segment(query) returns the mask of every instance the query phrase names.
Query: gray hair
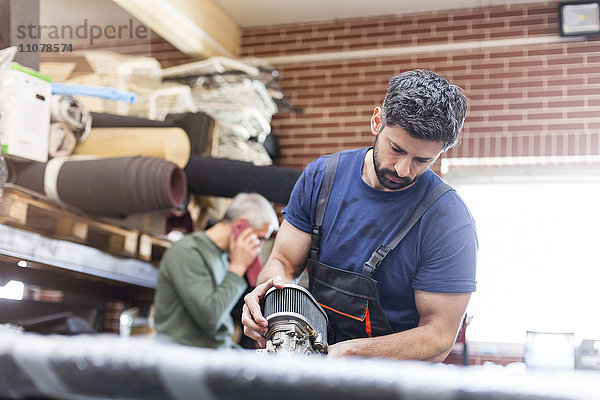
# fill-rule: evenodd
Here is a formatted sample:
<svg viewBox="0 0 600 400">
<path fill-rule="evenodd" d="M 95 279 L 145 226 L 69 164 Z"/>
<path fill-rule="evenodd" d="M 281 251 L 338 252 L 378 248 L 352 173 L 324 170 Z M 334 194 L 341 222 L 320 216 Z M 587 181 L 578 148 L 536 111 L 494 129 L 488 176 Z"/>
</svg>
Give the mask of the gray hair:
<svg viewBox="0 0 600 400">
<path fill-rule="evenodd" d="M 259 194 L 255 193 L 240 193 L 234 197 L 232 202 L 227 209 L 222 221 L 230 222 L 234 221 L 240 217 L 246 219 L 251 227 L 255 229 L 259 229 L 263 227 L 265 223 L 268 223 L 270 228 L 274 231 L 279 228 L 279 224 L 277 216 L 271 204 L 266 198 Z"/>
<path fill-rule="evenodd" d="M 383 126 L 399 126 L 416 139 L 437 142 L 444 142 L 444 151 L 456 145 L 460 140 L 460 135 L 468 108 L 468 99 L 461 88 L 452 84 L 444 77 L 431 71 L 422 70 L 407 71 L 390 79 L 388 88 L 383 106 Z"/>
</svg>

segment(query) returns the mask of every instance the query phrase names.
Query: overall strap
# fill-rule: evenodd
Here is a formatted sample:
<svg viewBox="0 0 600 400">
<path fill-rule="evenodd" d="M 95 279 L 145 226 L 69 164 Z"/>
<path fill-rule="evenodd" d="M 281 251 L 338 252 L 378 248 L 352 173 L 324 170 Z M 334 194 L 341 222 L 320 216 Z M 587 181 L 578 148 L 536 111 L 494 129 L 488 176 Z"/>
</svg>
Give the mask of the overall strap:
<svg viewBox="0 0 600 400">
<path fill-rule="evenodd" d="M 429 208 L 445 193 L 454 189 L 449 185 L 443 182 L 442 182 L 429 192 L 425 198 L 414 211 L 406 224 L 395 236 L 387 246 L 382 244 L 373 253 L 368 261 L 363 266 L 362 275 L 370 278 L 386 256 L 391 251 L 398 245 Z"/>
<path fill-rule="evenodd" d="M 321 229 L 323 222 L 325 213 L 332 189 L 340 156 L 339 152 L 331 155 L 327 164 L 324 177 L 322 182 L 316 207 L 314 223 L 312 227 L 311 236 L 310 259 L 318 260 L 320 245 Z"/>
</svg>

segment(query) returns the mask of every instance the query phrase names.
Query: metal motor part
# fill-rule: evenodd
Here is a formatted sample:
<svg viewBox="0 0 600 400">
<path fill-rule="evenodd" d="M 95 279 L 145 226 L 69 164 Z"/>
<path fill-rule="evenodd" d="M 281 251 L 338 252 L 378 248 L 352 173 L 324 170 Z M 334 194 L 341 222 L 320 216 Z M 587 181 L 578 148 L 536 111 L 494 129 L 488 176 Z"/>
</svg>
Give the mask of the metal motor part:
<svg viewBox="0 0 600 400">
<path fill-rule="evenodd" d="M 258 352 L 269 354 L 297 354 L 306 355 L 327 353 L 327 325 L 328 321 L 326 313 L 310 293 L 304 288 L 298 285 L 288 284 L 282 289 L 271 288 L 265 295 L 263 313 L 268 322 L 269 329 L 266 335 L 267 342 L 266 349 Z"/>
</svg>

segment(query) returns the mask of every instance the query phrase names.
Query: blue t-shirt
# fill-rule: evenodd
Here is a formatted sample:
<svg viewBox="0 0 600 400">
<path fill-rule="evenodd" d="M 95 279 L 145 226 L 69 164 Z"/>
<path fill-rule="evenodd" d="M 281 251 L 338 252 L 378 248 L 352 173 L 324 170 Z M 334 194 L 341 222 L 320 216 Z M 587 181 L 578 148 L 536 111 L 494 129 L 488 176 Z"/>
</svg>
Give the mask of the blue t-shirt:
<svg viewBox="0 0 600 400">
<path fill-rule="evenodd" d="M 475 291 L 476 252 L 478 246 L 474 221 L 463 201 L 453 190 L 443 195 L 423 216 L 394 250 L 388 254 L 373 276 L 378 282 L 380 299 L 383 310 L 394 332 L 417 327 L 419 320 L 414 297 L 414 289 L 432 292 L 463 293 Z M 363 161 L 369 148 L 341 152 L 335 180 L 323 223 L 319 261 L 333 267 L 361 273 L 363 265 L 380 244 L 388 244 L 399 230 L 405 225 L 413 211 L 425 197 L 442 180 L 434 173 L 428 169 L 417 182 L 405 190 L 388 192 L 375 189 L 366 184 L 362 178 Z M 294 187 L 288 205 L 282 212 L 286 220 L 301 231 L 311 233 L 318 196 L 329 156 L 324 156 L 310 163 L 305 169 Z"/>
</svg>

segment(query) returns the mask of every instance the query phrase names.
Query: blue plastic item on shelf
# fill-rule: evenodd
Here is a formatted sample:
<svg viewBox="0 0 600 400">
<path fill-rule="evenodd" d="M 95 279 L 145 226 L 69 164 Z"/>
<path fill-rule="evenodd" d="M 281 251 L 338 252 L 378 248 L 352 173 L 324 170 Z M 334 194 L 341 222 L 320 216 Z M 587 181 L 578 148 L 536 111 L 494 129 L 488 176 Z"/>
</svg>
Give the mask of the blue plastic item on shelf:
<svg viewBox="0 0 600 400">
<path fill-rule="evenodd" d="M 137 94 L 132 92 L 120 91 L 112 87 L 92 86 L 58 83 L 52 83 L 52 94 L 57 95 L 78 95 L 94 97 L 130 103 L 134 103 L 137 99 Z"/>
</svg>

